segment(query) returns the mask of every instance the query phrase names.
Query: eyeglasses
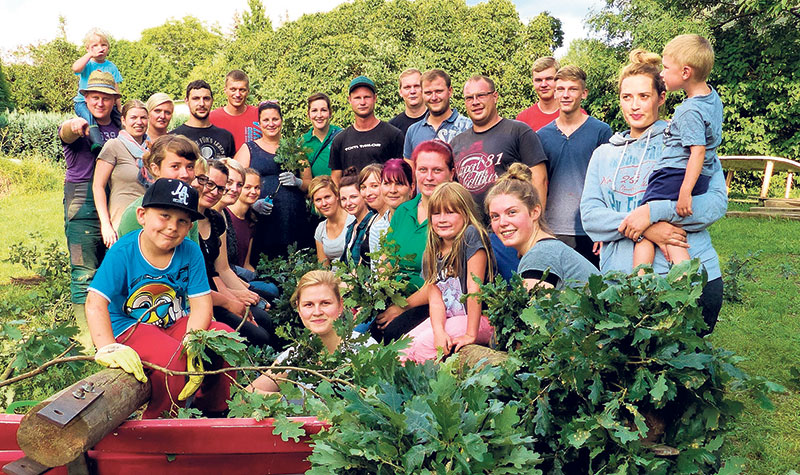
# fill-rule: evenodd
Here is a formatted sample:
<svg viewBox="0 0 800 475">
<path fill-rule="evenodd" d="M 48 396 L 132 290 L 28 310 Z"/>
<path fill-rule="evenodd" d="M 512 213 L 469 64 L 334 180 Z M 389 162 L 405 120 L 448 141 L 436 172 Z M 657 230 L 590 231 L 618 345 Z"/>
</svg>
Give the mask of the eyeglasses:
<svg viewBox="0 0 800 475">
<path fill-rule="evenodd" d="M 476 93 L 476 94 L 464 97 L 465 103 L 469 103 L 477 101 L 483 102 L 487 97 L 495 93 L 497 91 L 490 91 L 488 92 Z"/>
<path fill-rule="evenodd" d="M 197 175 L 195 178 L 200 185 L 205 187 L 207 190 L 212 191 L 216 190 L 221 193 L 225 193 L 226 185 L 219 185 L 210 180 L 210 178 L 205 175 Z"/>
</svg>

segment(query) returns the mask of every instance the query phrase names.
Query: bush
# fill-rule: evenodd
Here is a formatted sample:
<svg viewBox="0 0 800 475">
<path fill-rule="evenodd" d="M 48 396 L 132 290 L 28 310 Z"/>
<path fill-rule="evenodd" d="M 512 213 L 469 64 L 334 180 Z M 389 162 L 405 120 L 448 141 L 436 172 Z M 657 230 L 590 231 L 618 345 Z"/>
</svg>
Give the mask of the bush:
<svg viewBox="0 0 800 475">
<path fill-rule="evenodd" d="M 22 160 L 16 159 L 0 158 L 0 187 L 7 187 L 18 190 L 22 194 L 59 190 L 63 186 L 64 176 L 63 167 L 53 163 L 39 155 L 29 155 Z"/>
<path fill-rule="evenodd" d="M 57 134 L 58 126 L 73 115 L 60 113 L 44 112 L 20 113 L 15 111 L 8 114 L 6 118 L 8 122 L 7 126 L 0 129 L 0 153 L 12 156 L 27 154 L 36 154 L 54 161 L 63 161 L 63 152 L 61 142 Z"/>
</svg>

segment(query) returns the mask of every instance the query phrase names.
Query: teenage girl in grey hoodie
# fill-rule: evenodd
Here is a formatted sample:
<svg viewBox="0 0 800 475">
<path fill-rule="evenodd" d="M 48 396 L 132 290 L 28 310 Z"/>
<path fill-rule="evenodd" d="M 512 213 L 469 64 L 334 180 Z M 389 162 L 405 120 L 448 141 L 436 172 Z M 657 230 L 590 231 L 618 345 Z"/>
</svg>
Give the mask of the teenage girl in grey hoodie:
<svg viewBox="0 0 800 475">
<path fill-rule="evenodd" d="M 675 212 L 675 203 L 667 200 L 649 202 L 650 228 L 626 236 L 620 233 L 618 227 L 624 218 L 638 206 L 647 186 L 649 177 L 660 157 L 663 145 L 663 133 L 668 123 L 658 119 L 659 109 L 665 98 L 665 88 L 660 76 L 660 59 L 657 55 L 637 49 L 630 54 L 631 62 L 620 74 L 620 101 L 623 114 L 631 129 L 614 135 L 609 142 L 596 149 L 589 164 L 580 206 L 582 223 L 588 235 L 596 242 L 603 242 L 599 267 L 603 273 L 613 270 L 632 272 L 634 240 L 643 235 L 664 249 L 666 244 L 688 246 L 690 257 L 700 259 L 708 274 L 708 282 L 700 299 L 704 318 L 711 330 L 716 322 L 722 301 L 722 281 L 718 257 L 712 245 L 707 227 L 723 216 L 727 209 L 727 193 L 722 169 L 717 162 L 707 193 L 695 197 L 694 214 L 682 218 Z M 670 265 L 662 252 L 657 252 L 653 266 L 656 273 L 666 274 Z"/>
</svg>

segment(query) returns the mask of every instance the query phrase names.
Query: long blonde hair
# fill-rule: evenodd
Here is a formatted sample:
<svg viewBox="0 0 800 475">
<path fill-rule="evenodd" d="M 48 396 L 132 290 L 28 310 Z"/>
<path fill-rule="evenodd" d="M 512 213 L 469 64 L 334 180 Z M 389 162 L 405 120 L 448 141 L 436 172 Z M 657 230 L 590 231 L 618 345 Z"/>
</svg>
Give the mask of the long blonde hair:
<svg viewBox="0 0 800 475">
<path fill-rule="evenodd" d="M 439 270 L 437 264 L 437 259 L 441 252 L 443 241 L 433 229 L 431 215 L 443 212 L 455 212 L 462 216 L 465 225 L 456 235 L 451 249 L 447 256 L 443 256 L 442 268 L 448 275 L 458 277 L 467 271 L 462 268 L 465 249 L 464 234 L 470 225 L 476 229 L 487 254 L 487 279 L 493 282 L 495 265 L 494 257 L 488 235 L 480 220 L 477 210 L 477 206 L 470 192 L 457 182 L 444 182 L 437 186 L 429 199 L 427 210 L 429 220 L 426 246 L 423 256 L 422 267 L 426 276 L 426 283 L 435 283 L 438 279 Z"/>
</svg>

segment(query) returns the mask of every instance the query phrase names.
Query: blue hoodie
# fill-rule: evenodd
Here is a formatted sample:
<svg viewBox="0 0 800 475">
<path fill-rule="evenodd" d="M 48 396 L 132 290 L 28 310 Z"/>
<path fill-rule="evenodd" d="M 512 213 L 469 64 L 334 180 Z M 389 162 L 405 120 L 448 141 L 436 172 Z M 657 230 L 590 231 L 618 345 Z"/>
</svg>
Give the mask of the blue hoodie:
<svg viewBox="0 0 800 475">
<path fill-rule="evenodd" d="M 625 217 L 638 206 L 647 186 L 649 177 L 661 157 L 663 145 L 663 132 L 668 123 L 660 119 L 638 138 L 631 137 L 628 131 L 615 134 L 607 144 L 602 145 L 595 150 L 589 164 L 580 205 L 582 225 L 594 242 L 603 242 L 600 261 L 600 270 L 605 273 L 611 270 L 632 271 L 633 263 L 633 241 L 618 232 L 617 228 Z M 681 217 L 675 212 L 675 201 L 660 200 L 649 202 L 651 223 L 666 221 L 682 227 L 687 233 L 690 256 L 701 260 L 707 271 L 709 281 L 721 276 L 719 261 L 706 228 L 722 217 L 727 210 L 727 194 L 723 171 L 719 161 L 715 161 L 709 188 L 706 193 L 693 197 L 691 216 Z M 657 250 L 653 269 L 660 274 L 667 274 L 669 265 L 661 252 Z"/>
</svg>

